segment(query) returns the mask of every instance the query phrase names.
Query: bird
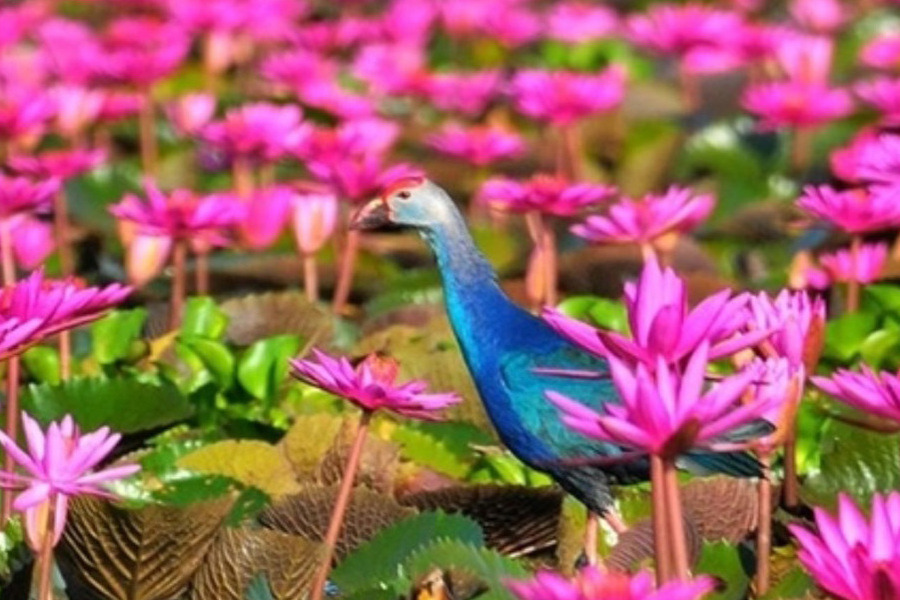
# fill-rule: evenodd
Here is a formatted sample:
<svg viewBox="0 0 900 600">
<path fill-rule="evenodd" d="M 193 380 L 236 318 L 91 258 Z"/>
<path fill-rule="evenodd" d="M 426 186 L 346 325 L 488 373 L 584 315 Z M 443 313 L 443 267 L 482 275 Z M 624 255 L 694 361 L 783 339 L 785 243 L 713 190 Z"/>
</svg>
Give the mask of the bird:
<svg viewBox="0 0 900 600">
<path fill-rule="evenodd" d="M 488 416 L 504 445 L 525 464 L 547 474 L 596 515 L 609 518 L 614 501 L 610 485 L 635 483 L 649 479 L 649 460 L 617 445 L 587 438 L 565 426 L 557 414 L 557 410 L 545 397 L 545 390 L 554 390 L 602 412 L 602 404 L 622 402 L 612 382 L 607 361 L 580 348 L 541 319 L 513 302 L 502 290 L 494 269 L 476 246 L 458 206 L 442 188 L 426 178 L 403 178 L 386 187 L 380 196 L 363 205 L 352 218 L 351 227 L 362 230 L 405 227 L 415 230 L 433 251 L 442 280 L 445 307 L 452 328 Z M 678 466 L 699 474 L 719 473 L 735 477 L 760 477 L 762 467 L 749 453 L 738 451 L 719 453 L 695 451 L 682 456 Z"/>
</svg>

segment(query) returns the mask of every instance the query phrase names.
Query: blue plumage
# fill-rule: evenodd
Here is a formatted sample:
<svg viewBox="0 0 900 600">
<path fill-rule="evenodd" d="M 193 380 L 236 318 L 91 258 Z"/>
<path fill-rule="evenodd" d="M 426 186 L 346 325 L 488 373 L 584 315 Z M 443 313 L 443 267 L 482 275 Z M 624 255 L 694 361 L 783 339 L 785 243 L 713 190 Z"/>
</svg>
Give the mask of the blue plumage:
<svg viewBox="0 0 900 600">
<path fill-rule="evenodd" d="M 499 286 L 492 268 L 475 246 L 459 211 L 446 193 L 432 182 L 417 180 L 393 187 L 384 197 L 365 206 L 355 220 L 356 227 L 369 228 L 387 224 L 414 227 L 433 249 L 441 272 L 448 316 L 488 415 L 505 445 L 524 463 L 550 474 L 561 486 L 598 514 L 605 513 L 612 501 L 608 484 L 646 480 L 650 465 L 645 458 L 609 462 L 609 464 L 573 466 L 573 459 L 629 457 L 621 446 L 593 441 L 567 428 L 558 418 L 557 409 L 545 399 L 544 391 L 555 390 L 594 408 L 619 399 L 611 381 L 601 375 L 608 371 L 605 361 L 576 347 L 541 320 L 510 301 Z M 735 476 L 759 476 L 758 462 L 744 453 L 713 454 L 699 453 L 684 456 L 684 467 L 703 472 L 717 472 Z M 602 377 L 582 378 L 565 375 L 559 371 L 594 371 Z"/>
</svg>

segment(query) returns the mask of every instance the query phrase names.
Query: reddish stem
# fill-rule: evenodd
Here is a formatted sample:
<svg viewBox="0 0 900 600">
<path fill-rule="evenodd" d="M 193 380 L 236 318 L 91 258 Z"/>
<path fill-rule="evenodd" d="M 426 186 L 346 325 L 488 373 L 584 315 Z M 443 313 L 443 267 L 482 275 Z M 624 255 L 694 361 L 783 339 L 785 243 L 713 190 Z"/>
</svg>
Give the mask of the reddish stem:
<svg viewBox="0 0 900 600">
<path fill-rule="evenodd" d="M 768 592 L 770 580 L 770 566 L 769 562 L 772 544 L 772 497 L 771 470 L 770 466 L 771 458 L 768 451 L 759 452 L 758 458 L 762 466 L 763 474 L 758 483 L 758 513 L 756 583 L 756 596 L 758 597 Z"/>
<path fill-rule="evenodd" d="M 60 376 L 63 381 L 67 380 L 71 375 L 71 334 L 69 330 L 64 330 L 59 333 L 58 339 L 60 358 Z"/>
<path fill-rule="evenodd" d="M 40 551 L 37 564 L 38 574 L 38 600 L 53 600 L 53 593 L 51 579 L 53 560 L 53 534 L 55 514 L 55 500 L 52 495 L 47 501 L 48 505 L 42 538 Z"/>
<path fill-rule="evenodd" d="M 588 509 L 587 515 L 584 539 L 584 551 L 589 565 L 598 565 L 598 554 L 597 550 L 599 527 L 599 518 L 597 514 Z"/>
<path fill-rule="evenodd" d="M 533 291 L 531 285 L 527 287 L 535 311 L 539 310 L 542 304 L 547 301 L 547 290 L 549 286 L 546 280 L 549 269 L 547 265 L 548 259 L 546 241 L 546 228 L 541 214 L 535 210 L 525 214 L 525 222 L 534 248 L 535 258 L 529 262 L 526 282 L 537 281 L 541 283 Z"/>
<path fill-rule="evenodd" d="M 651 260 L 657 258 L 656 251 L 652 244 L 648 242 L 640 243 L 640 246 L 643 263 L 647 264 L 646 263 Z"/>
<path fill-rule="evenodd" d="M 651 483 L 652 517 L 656 574 L 657 585 L 660 586 L 672 579 L 672 569 L 670 549 L 668 518 L 666 506 L 666 486 L 663 459 L 656 455 L 651 455 Z"/>
<path fill-rule="evenodd" d="M 579 131 L 576 124 L 573 123 L 559 128 L 559 142 L 560 146 L 557 155 L 557 175 L 574 181 L 580 179 L 581 173 L 581 165 L 580 140 Z"/>
<path fill-rule="evenodd" d="M 345 467 L 341 484 L 324 541 L 325 548 L 321 563 L 314 580 L 311 592 L 311 600 L 321 600 L 323 596 L 326 582 L 330 571 L 339 535 L 350 499 L 369 425 L 373 411 L 363 411 L 357 431 Z"/>
<path fill-rule="evenodd" d="M 546 304 L 555 305 L 557 301 L 558 271 L 558 260 L 556 246 L 555 234 L 551 226 L 544 226 L 542 239 L 545 274 L 544 280 L 545 284 L 544 300 Z"/>
<path fill-rule="evenodd" d="M 181 321 L 186 290 L 186 260 L 187 248 L 184 240 L 177 240 L 174 246 L 172 258 L 173 278 L 171 289 L 170 304 L 170 315 L 169 324 L 171 329 L 175 329 L 180 325 Z"/>
<path fill-rule="evenodd" d="M 158 154 L 156 137 L 155 132 L 155 115 L 153 99 L 149 89 L 143 91 L 144 93 L 139 114 L 139 137 L 141 156 L 144 173 L 150 176 L 155 176 L 157 172 L 157 160 Z"/>
<path fill-rule="evenodd" d="M 342 314 L 346 306 L 350 293 L 359 247 L 361 233 L 357 230 L 349 230 L 346 236 L 345 243 L 341 253 L 338 276 L 332 304 L 333 311 L 337 314 Z"/>
<path fill-rule="evenodd" d="M 245 201 L 249 201 L 254 189 L 253 173 L 250 165 L 245 158 L 238 157 L 234 159 L 232 166 L 232 174 L 234 187 L 239 196 Z"/>
<path fill-rule="evenodd" d="M 4 287 L 10 286 L 14 284 L 16 280 L 15 258 L 14 260 L 12 239 L 8 221 L 2 221 L 0 224 L 0 270 L 2 270 L 2 283 Z"/>
<path fill-rule="evenodd" d="M 796 422 L 788 431 L 784 446 L 784 470 L 783 493 L 783 502 L 786 508 L 793 508 L 799 505 L 799 481 L 797 472 L 796 441 Z"/>
<path fill-rule="evenodd" d="M 61 271 L 64 276 L 69 276 L 73 274 L 74 268 L 74 264 L 70 242 L 70 224 L 68 218 L 67 204 L 64 189 L 61 185 L 60 188 L 54 196 L 54 224 L 55 234 Z"/>
<path fill-rule="evenodd" d="M 690 573 L 690 569 L 682 508 L 678 484 L 677 473 L 674 460 L 665 459 L 663 463 L 665 483 L 665 499 L 670 537 L 670 550 L 673 561 L 673 571 L 672 575 L 674 579 L 687 580 Z"/>
<path fill-rule="evenodd" d="M 20 360 L 18 356 L 11 356 L 7 362 L 6 389 L 6 423 L 5 434 L 12 440 L 16 440 L 18 433 L 19 402 L 18 397 L 20 374 Z M 0 530 L 4 529 L 12 513 L 12 507 L 13 495 L 9 489 L 3 492 L 2 511 L 0 515 Z M 10 453 L 5 453 L 3 464 L 5 473 L 13 473 L 15 469 L 15 463 Z"/>
<path fill-rule="evenodd" d="M 860 235 L 855 235 L 851 237 L 850 253 L 852 266 L 850 275 L 847 282 L 847 312 L 854 313 L 859 309 L 861 287 L 857 276 L 859 272 L 859 256 L 862 243 L 862 239 Z"/>
<path fill-rule="evenodd" d="M 303 256 L 304 282 L 304 288 L 307 298 L 310 302 L 314 302 L 318 301 L 319 294 L 318 273 L 315 254 L 307 254 Z"/>
<path fill-rule="evenodd" d="M 795 129 L 791 144 L 791 165 L 793 170 L 796 175 L 800 175 L 806 172 L 812 160 L 812 149 L 813 135 L 810 129 L 803 127 L 799 127 Z"/>
<path fill-rule="evenodd" d="M 196 252 L 195 269 L 195 277 L 196 295 L 205 296 L 209 294 L 210 279 L 209 268 L 209 252 Z"/>
</svg>

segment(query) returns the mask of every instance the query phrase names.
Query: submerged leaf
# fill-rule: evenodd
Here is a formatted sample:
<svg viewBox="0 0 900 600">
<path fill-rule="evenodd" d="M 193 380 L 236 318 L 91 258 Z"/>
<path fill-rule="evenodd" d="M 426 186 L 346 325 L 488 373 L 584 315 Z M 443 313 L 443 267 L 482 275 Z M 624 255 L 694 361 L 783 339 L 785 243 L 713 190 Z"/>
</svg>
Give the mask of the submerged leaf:
<svg viewBox="0 0 900 600">
<path fill-rule="evenodd" d="M 230 318 L 225 337 L 237 345 L 248 346 L 259 340 L 277 335 L 296 335 L 313 345 L 327 349 L 330 345 L 334 334 L 334 318 L 327 310 L 311 302 L 300 292 L 273 292 L 262 294 L 254 294 L 226 301 L 221 304 L 220 309 Z"/>
<path fill-rule="evenodd" d="M 120 508 L 105 500 L 89 497 L 74 497 L 71 502 L 67 525 L 55 555 L 67 584 L 70 598 L 97 597 L 107 600 L 169 600 L 181 594 L 213 543 L 217 531 L 231 507 L 231 498 L 201 503 L 185 508 L 150 506 L 135 510 Z"/>
<path fill-rule="evenodd" d="M 654 540 L 652 519 L 644 519 L 630 526 L 628 530 L 620 536 L 618 542 L 612 549 L 605 561 L 606 567 L 612 571 L 630 573 L 634 572 L 653 560 L 654 554 Z M 684 526 L 690 565 L 695 566 L 701 555 L 702 545 L 702 540 L 696 528 L 690 519 L 684 518 Z"/>
<path fill-rule="evenodd" d="M 177 461 L 179 467 L 198 472 L 227 476 L 246 485 L 258 488 L 274 498 L 297 492 L 300 488 L 290 463 L 284 455 L 277 447 L 259 440 L 223 440 L 203 447 L 184 456 Z"/>
<path fill-rule="evenodd" d="M 756 529 L 758 522 L 758 495 L 756 481 L 722 476 L 715 477 L 694 479 L 681 488 L 681 496 L 685 514 L 690 518 L 698 533 L 702 539 L 712 542 L 721 540 L 736 543 L 742 541 L 748 534 Z"/>
</svg>

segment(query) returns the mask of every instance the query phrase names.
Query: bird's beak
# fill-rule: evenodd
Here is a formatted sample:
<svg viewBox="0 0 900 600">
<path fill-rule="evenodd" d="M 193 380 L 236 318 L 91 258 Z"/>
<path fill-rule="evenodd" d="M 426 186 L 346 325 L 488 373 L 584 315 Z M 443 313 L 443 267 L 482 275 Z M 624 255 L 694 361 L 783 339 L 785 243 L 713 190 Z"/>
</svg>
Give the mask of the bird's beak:
<svg viewBox="0 0 900 600">
<path fill-rule="evenodd" d="M 376 229 L 391 224 L 390 212 L 386 203 L 380 198 L 375 198 L 360 208 L 352 218 L 349 225 L 350 229 L 359 230 L 365 230 Z"/>
</svg>

